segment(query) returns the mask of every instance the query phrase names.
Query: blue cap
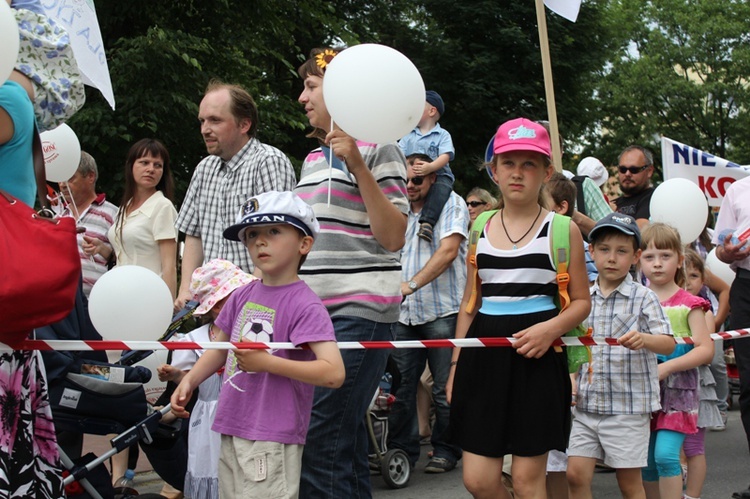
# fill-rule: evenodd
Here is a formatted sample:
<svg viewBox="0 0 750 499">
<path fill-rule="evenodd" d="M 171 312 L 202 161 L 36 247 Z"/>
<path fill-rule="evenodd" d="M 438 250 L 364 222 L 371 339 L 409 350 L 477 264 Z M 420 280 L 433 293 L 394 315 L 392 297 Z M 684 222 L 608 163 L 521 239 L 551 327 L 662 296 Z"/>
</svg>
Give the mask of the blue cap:
<svg viewBox="0 0 750 499">
<path fill-rule="evenodd" d="M 441 116 L 444 114 L 445 108 L 443 100 L 439 94 L 433 90 L 427 90 L 426 93 L 426 102 L 435 107 L 440 115 Z"/>
</svg>

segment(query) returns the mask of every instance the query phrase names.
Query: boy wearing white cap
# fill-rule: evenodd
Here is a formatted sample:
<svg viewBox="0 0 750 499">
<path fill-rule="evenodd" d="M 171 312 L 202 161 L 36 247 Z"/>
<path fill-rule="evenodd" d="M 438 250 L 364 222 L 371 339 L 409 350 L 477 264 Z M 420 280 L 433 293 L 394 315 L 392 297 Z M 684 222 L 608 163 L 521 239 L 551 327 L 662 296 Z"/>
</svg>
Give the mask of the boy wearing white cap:
<svg viewBox="0 0 750 499">
<path fill-rule="evenodd" d="M 203 380 L 224 366 L 223 384 L 213 429 L 222 434 L 219 485 L 220 497 L 290 497 L 298 497 L 302 453 L 312 408 L 313 385 L 337 388 L 344 382 L 344 369 L 329 315 L 321 301 L 297 275 L 299 267 L 311 248 L 320 228 L 311 208 L 293 193 L 269 191 L 247 200 L 235 224 L 224 230 L 224 238 L 243 242 L 250 253 L 254 266 L 262 272 L 262 278 L 236 290 L 227 301 L 215 322 L 218 341 L 290 342 L 296 346 L 308 346 L 299 350 L 234 350 L 229 356 L 226 350 L 213 350 L 205 353 L 185 376 L 171 398 L 173 412 L 180 417 L 188 416 L 184 408 L 193 391 Z"/>
</svg>

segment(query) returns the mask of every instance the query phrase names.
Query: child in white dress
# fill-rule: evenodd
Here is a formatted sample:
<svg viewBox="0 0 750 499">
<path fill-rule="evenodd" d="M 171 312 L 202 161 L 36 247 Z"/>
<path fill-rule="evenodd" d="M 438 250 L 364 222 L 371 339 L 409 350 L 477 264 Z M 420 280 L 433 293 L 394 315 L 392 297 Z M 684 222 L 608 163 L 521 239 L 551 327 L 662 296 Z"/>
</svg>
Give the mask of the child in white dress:
<svg viewBox="0 0 750 499">
<path fill-rule="evenodd" d="M 211 429 L 214 420 L 221 384 L 221 373 L 215 373 L 200 384 L 198 397 L 190 417 L 190 428 L 188 440 L 188 460 L 184 496 L 191 499 L 218 499 L 218 466 L 220 455 L 220 434 Z M 194 312 L 195 316 L 207 315 L 207 320 L 204 325 L 186 334 L 180 341 L 199 342 L 214 341 L 213 322 L 220 312 L 223 305 L 234 290 L 256 279 L 226 260 L 214 259 L 193 271 L 190 287 L 193 299 L 201 303 Z M 158 368 L 160 381 L 173 381 L 178 384 L 186 372 L 190 370 L 205 350 L 174 350 L 172 363 L 163 365 Z"/>
</svg>

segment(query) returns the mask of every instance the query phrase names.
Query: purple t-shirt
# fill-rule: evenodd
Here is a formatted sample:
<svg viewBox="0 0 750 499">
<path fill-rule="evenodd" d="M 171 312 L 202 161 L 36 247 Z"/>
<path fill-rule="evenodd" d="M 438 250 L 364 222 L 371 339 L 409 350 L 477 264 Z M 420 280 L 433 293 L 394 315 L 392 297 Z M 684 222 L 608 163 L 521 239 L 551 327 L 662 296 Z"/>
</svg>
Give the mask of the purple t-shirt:
<svg viewBox="0 0 750 499">
<path fill-rule="evenodd" d="M 286 444 L 304 444 L 310 419 L 314 386 L 306 383 L 267 373 L 245 373 L 238 368 L 235 356 L 230 350 L 228 354 L 216 416 L 212 429 L 217 432 L 250 440 L 268 441 Z M 320 300 L 303 281 L 281 286 L 267 286 L 258 280 L 236 290 L 230 297 L 215 322 L 218 327 L 229 335 L 233 343 L 243 338 L 248 341 L 271 342 L 290 342 L 297 346 L 310 342 L 335 341 L 335 334 L 328 312 Z M 311 350 L 269 350 L 274 356 L 307 362 L 316 358 Z"/>
</svg>

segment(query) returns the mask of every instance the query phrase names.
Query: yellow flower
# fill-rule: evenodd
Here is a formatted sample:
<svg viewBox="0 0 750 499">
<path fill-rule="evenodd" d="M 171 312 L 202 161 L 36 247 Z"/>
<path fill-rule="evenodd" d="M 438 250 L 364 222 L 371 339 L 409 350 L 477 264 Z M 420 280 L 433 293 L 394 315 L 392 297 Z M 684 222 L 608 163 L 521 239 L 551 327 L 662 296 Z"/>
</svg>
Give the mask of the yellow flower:
<svg viewBox="0 0 750 499">
<path fill-rule="evenodd" d="M 321 53 L 317 54 L 315 57 L 316 64 L 322 69 L 324 70 L 337 54 L 338 53 L 330 49 L 326 49 Z"/>
</svg>

